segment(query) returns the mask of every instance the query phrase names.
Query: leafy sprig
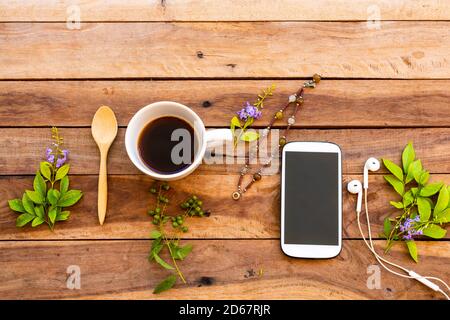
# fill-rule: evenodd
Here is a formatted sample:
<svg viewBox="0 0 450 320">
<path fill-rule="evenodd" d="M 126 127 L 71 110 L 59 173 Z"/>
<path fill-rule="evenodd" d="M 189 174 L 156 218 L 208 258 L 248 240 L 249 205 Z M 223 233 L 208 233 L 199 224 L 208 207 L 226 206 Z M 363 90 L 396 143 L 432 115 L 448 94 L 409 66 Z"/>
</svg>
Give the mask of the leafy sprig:
<svg viewBox="0 0 450 320">
<path fill-rule="evenodd" d="M 59 133 L 57 128 L 53 126 L 52 131 L 53 144 L 51 148 L 47 148 L 47 161 L 41 162 L 33 182 L 33 190 L 25 190 L 21 199 L 8 200 L 9 208 L 19 214 L 16 220 L 16 227 L 23 227 L 31 222 L 33 228 L 46 223 L 52 231 L 57 221 L 64 221 L 68 219 L 70 214 L 65 208 L 72 206 L 80 200 L 83 193 L 79 190 L 69 190 L 69 179 L 68 174 L 70 167 L 66 162 L 68 151 L 62 149 L 63 140 Z M 56 187 L 59 183 L 59 188 Z"/>
<path fill-rule="evenodd" d="M 169 198 L 169 190 L 172 190 L 168 183 L 156 183 L 150 189 L 150 193 L 156 197 L 156 204 L 154 208 L 149 210 L 148 213 L 152 218 L 152 222 L 157 228 L 151 232 L 152 244 L 148 258 L 149 262 L 155 262 L 163 268 L 170 271 L 172 273 L 156 286 L 153 293 L 157 294 L 172 288 L 175 284 L 178 277 L 184 283 L 186 283 L 185 278 L 179 267 L 178 262 L 184 260 L 189 254 L 193 248 L 192 244 L 180 245 L 180 233 L 185 233 L 189 230 L 185 221 L 192 217 L 206 217 L 210 215 L 210 211 L 203 211 L 203 202 L 195 195 L 191 196 L 179 205 L 182 212 L 177 215 L 168 215 L 167 208 L 170 203 Z M 165 261 L 161 256 L 161 252 L 165 247 L 171 259 L 170 263 Z M 174 234 L 168 234 L 166 230 L 166 225 L 170 222 Z"/>
<path fill-rule="evenodd" d="M 238 113 L 237 111 L 238 116 L 234 116 L 231 120 L 230 127 L 233 135 L 234 145 L 236 147 L 239 141 L 243 141 L 250 142 L 257 140 L 259 137 L 258 133 L 251 131 L 247 131 L 250 126 L 252 125 L 255 120 L 260 118 L 264 107 L 264 103 L 267 98 L 273 95 L 275 89 L 275 85 L 273 83 L 272 85 L 263 90 L 257 97 L 256 101 L 251 105 L 247 102 L 246 106 L 242 108 Z"/>
<path fill-rule="evenodd" d="M 390 201 L 390 204 L 395 208 L 401 211 L 395 218 L 386 217 L 384 221 L 384 231 L 383 235 L 387 240 L 386 252 L 388 252 L 394 244 L 399 241 L 404 241 L 413 260 L 418 262 L 418 250 L 414 238 L 417 236 L 427 236 L 431 238 L 438 239 L 443 238 L 446 234 L 446 230 L 440 226 L 444 224 L 450 222 L 450 187 L 441 182 L 429 182 L 430 177 L 430 173 L 424 169 L 420 160 L 416 159 L 416 155 L 412 143 L 409 143 L 402 152 L 402 165 L 400 166 L 387 159 L 383 159 L 384 166 L 388 169 L 391 174 L 384 176 L 385 180 L 389 183 L 401 198 L 400 201 Z"/>
</svg>

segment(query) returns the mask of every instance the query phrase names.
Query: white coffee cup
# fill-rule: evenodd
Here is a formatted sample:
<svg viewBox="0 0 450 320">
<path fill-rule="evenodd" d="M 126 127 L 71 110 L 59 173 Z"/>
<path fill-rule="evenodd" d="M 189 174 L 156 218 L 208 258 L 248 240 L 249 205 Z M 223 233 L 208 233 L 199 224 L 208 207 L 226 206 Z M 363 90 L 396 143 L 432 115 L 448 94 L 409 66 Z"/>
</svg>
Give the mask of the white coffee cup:
<svg viewBox="0 0 450 320">
<path fill-rule="evenodd" d="M 233 138 L 230 129 L 220 129 L 206 130 L 203 122 L 197 114 L 188 107 L 177 102 L 165 101 L 162 101 L 153 103 L 142 108 L 133 116 L 128 125 L 125 136 L 125 144 L 127 153 L 130 159 L 137 168 L 142 172 L 158 180 L 168 181 L 180 179 L 192 173 L 201 163 L 205 154 L 207 146 L 211 146 L 221 144 L 225 141 L 232 141 Z M 191 125 L 194 130 L 195 137 L 194 141 L 198 142 L 198 145 L 194 148 L 195 152 L 192 163 L 184 169 L 175 173 L 165 174 L 154 171 L 149 166 L 145 164 L 140 155 L 138 145 L 139 136 L 146 125 L 154 120 L 166 116 L 172 116 L 182 119 Z"/>
</svg>

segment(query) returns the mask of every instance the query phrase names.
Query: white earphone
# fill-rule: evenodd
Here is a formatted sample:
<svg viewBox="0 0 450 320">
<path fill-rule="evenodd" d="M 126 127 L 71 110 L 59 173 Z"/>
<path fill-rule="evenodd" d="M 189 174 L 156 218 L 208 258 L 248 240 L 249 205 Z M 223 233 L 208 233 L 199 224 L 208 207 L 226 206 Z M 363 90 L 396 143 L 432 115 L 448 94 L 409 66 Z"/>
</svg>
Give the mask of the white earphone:
<svg viewBox="0 0 450 320">
<path fill-rule="evenodd" d="M 364 166 L 363 182 L 364 188 L 365 211 L 368 233 L 368 242 L 363 232 L 360 221 L 360 215 L 362 208 L 363 189 L 360 180 L 353 180 L 348 183 L 347 188 L 349 192 L 358 196 L 356 210 L 358 227 L 362 237 L 366 245 L 373 254 L 382 267 L 389 272 L 405 278 L 415 279 L 433 290 L 442 293 L 449 301 L 450 298 L 439 286 L 429 280 L 434 280 L 442 283 L 450 292 L 450 287 L 441 279 L 434 277 L 425 277 L 418 274 L 411 270 L 409 270 L 382 257 L 376 252 L 372 241 L 367 197 L 368 191 L 368 172 L 370 171 L 374 172 L 380 169 L 380 162 L 375 158 L 370 157 L 366 162 Z M 397 272 L 385 265 L 388 264 L 399 269 L 408 274 L 407 275 Z"/>
<path fill-rule="evenodd" d="M 378 159 L 371 157 L 366 162 L 364 166 L 364 177 L 363 175 L 364 181 L 363 179 L 364 185 L 364 189 L 368 189 L 368 172 L 369 170 L 373 172 L 378 171 L 380 168 L 380 163 L 378 160 Z"/>
<path fill-rule="evenodd" d="M 353 194 L 357 194 L 357 202 L 356 211 L 358 215 L 361 213 L 362 203 L 362 185 L 360 181 L 358 180 L 352 180 L 352 181 L 348 183 L 347 188 L 349 192 Z"/>
</svg>

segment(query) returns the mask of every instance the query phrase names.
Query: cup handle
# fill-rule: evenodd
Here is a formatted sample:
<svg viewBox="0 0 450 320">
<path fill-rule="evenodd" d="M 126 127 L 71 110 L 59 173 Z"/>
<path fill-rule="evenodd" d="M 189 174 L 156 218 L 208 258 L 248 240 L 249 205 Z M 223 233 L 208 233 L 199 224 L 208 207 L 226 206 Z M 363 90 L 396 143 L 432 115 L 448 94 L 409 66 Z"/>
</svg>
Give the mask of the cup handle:
<svg viewBox="0 0 450 320">
<path fill-rule="evenodd" d="M 214 148 L 223 145 L 223 143 L 229 141 L 233 141 L 233 137 L 232 133 L 230 129 L 209 129 L 211 130 L 206 130 L 206 132 L 205 136 L 206 140 L 207 148 Z"/>
</svg>

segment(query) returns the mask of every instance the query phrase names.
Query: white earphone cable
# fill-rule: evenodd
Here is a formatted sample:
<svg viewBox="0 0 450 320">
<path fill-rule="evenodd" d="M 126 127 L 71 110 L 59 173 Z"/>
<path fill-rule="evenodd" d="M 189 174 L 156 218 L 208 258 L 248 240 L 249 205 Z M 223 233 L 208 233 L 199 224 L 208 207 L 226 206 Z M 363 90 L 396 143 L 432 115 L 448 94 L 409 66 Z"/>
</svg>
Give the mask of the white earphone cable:
<svg viewBox="0 0 450 320">
<path fill-rule="evenodd" d="M 367 240 L 362 230 L 360 219 L 360 213 L 357 214 L 357 222 L 360 233 L 365 243 L 368 248 L 373 254 L 382 267 L 387 270 L 387 271 L 392 273 L 401 277 L 410 278 L 412 277 L 397 272 L 393 270 L 386 266 L 383 262 L 394 266 L 396 267 L 398 266 L 380 256 L 378 254 L 375 250 L 371 236 L 370 224 L 370 220 L 368 220 L 368 215 L 366 211 L 366 218 L 369 232 L 368 236 L 369 242 Z M 399 266 L 397 267 L 399 267 L 406 272 L 408 272 L 408 270 Z"/>
</svg>

